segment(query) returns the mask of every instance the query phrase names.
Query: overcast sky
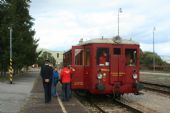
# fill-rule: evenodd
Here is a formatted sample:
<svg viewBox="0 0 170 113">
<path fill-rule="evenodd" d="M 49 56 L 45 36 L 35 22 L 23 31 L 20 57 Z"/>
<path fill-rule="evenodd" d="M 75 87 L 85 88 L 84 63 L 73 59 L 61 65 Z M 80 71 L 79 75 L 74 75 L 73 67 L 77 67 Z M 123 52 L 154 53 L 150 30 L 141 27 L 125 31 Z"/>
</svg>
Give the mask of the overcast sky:
<svg viewBox="0 0 170 113">
<path fill-rule="evenodd" d="M 95 38 L 99 38 L 103 36 L 107 38 L 111 38 L 117 35 L 117 27 L 118 9 L 122 8 L 123 13 L 120 13 L 120 36 L 127 39 L 132 39 L 140 43 L 140 47 L 145 51 L 153 51 L 153 31 L 154 25 L 156 29 L 154 33 L 155 33 L 155 52 L 162 55 L 170 56 L 170 37 L 169 33 L 170 29 L 170 0 L 32 0 L 32 3 L 30 5 L 30 15 L 35 19 L 34 21 L 35 25 L 33 27 L 36 32 L 35 38 L 40 39 L 39 44 L 39 48 L 44 48 L 52 50 L 59 51 L 67 50 L 73 45 L 77 44 L 82 37 L 84 41 L 85 40 Z"/>
</svg>

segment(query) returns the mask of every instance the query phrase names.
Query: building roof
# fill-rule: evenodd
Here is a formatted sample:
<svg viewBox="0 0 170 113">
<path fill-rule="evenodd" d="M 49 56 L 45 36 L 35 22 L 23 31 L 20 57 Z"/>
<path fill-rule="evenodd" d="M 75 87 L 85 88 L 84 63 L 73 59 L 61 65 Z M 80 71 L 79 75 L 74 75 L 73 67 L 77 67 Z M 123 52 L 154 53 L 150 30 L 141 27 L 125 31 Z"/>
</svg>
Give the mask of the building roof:
<svg viewBox="0 0 170 113">
<path fill-rule="evenodd" d="M 121 37 L 117 36 L 113 38 L 97 38 L 86 41 L 82 41 L 82 39 L 78 45 L 95 44 L 93 43 L 102 44 L 133 44 L 138 45 L 140 44 L 132 40 L 122 39 Z"/>
</svg>

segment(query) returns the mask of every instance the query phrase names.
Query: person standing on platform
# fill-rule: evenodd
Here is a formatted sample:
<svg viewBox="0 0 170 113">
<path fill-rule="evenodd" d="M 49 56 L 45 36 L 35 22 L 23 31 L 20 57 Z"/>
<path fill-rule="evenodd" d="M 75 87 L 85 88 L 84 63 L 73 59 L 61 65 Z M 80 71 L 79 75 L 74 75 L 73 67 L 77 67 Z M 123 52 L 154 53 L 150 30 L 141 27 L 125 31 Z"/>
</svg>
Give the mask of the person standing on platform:
<svg viewBox="0 0 170 113">
<path fill-rule="evenodd" d="M 73 73 L 74 69 L 70 67 L 69 69 L 69 66 L 65 67 L 61 70 L 60 76 L 60 80 L 62 84 L 62 98 L 63 96 L 62 100 L 64 101 L 68 101 L 69 100 L 71 91 L 70 87 L 71 83 L 70 85 L 71 81 L 71 74 Z"/>
<path fill-rule="evenodd" d="M 51 92 L 52 96 L 58 96 L 58 94 L 56 90 L 56 87 L 60 77 L 59 76 L 59 75 L 57 67 L 55 67 L 53 71 L 52 82 Z"/>
<path fill-rule="evenodd" d="M 45 62 L 43 66 L 41 67 L 40 76 L 41 74 L 43 84 L 45 96 L 45 103 L 49 103 L 51 100 L 51 87 L 52 77 L 53 71 L 52 67 L 49 66 L 49 62 L 50 64 L 49 60 L 45 60 Z"/>
</svg>

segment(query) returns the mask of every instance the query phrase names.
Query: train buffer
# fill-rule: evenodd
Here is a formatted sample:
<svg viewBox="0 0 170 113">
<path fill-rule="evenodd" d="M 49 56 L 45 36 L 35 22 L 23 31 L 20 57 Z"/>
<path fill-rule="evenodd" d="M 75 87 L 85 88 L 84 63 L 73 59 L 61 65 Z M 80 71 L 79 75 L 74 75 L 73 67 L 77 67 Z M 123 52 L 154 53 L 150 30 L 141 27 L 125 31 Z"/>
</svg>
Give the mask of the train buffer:
<svg viewBox="0 0 170 113">
<path fill-rule="evenodd" d="M 34 84 L 31 94 L 29 98 L 23 107 L 22 109 L 21 107 L 21 113 L 88 113 L 88 112 L 84 106 L 78 101 L 76 97 L 72 96 L 72 98 L 67 102 L 63 102 L 61 99 L 61 86 L 60 82 L 57 86 L 57 90 L 59 95 L 58 97 L 52 97 L 52 101 L 50 103 L 46 104 L 44 102 L 44 96 L 43 87 L 41 82 L 41 78 L 39 77 L 38 77 Z"/>
</svg>

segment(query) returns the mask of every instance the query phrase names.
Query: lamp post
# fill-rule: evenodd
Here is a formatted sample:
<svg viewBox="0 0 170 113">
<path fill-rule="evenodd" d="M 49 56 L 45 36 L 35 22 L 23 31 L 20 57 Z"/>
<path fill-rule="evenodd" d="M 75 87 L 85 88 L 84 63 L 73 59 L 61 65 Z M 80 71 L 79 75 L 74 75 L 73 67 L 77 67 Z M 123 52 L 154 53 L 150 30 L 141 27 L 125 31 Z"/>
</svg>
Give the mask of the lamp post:
<svg viewBox="0 0 170 113">
<path fill-rule="evenodd" d="M 10 61 L 9 72 L 9 76 L 10 84 L 12 84 L 13 80 L 13 74 L 12 61 L 12 31 L 13 31 L 12 27 L 8 27 L 8 28 L 10 32 Z"/>
<path fill-rule="evenodd" d="M 119 35 L 119 13 L 122 13 L 122 9 L 120 7 L 118 10 L 118 37 Z"/>
<path fill-rule="evenodd" d="M 156 35 L 154 33 L 156 29 L 157 28 L 153 27 L 153 71 L 155 71 L 155 47 L 154 46 L 155 43 L 154 40 L 155 42 L 154 37 L 155 39 L 154 35 Z"/>
</svg>

